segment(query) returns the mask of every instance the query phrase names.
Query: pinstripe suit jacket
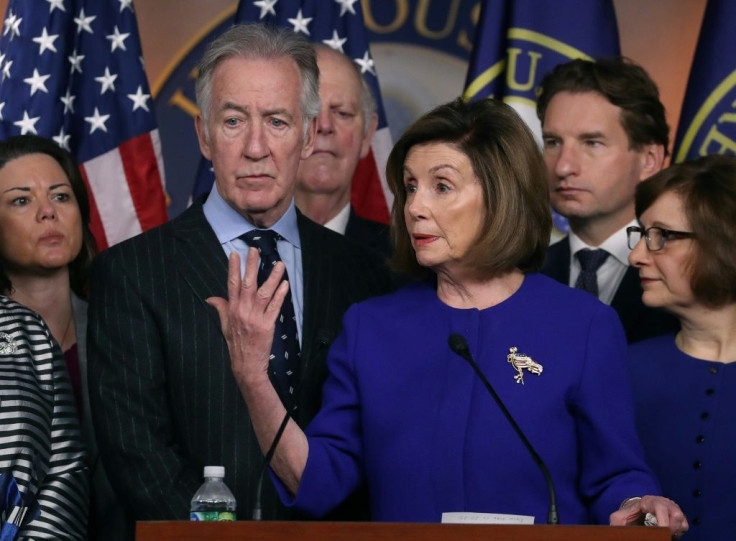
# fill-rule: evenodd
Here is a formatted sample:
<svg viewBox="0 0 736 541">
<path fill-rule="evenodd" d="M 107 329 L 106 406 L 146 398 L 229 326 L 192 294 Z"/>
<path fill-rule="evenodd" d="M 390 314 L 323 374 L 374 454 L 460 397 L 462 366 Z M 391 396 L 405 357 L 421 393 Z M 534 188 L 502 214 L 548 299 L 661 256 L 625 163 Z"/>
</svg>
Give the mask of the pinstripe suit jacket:
<svg viewBox="0 0 736 541">
<path fill-rule="evenodd" d="M 256 483 L 262 467 L 262 457 L 242 398 L 231 371 L 228 351 L 215 310 L 204 302 L 210 296 L 227 297 L 227 259 L 204 215 L 201 204 L 196 204 L 171 222 L 103 252 L 93 270 L 90 299 L 88 348 L 91 406 L 100 452 L 116 491 L 136 519 L 188 519 L 190 499 L 202 481 L 202 468 L 206 465 L 225 465 L 227 483 L 236 497 L 240 516 L 246 519 L 253 504 Z M 351 241 L 316 224 L 299 214 L 298 223 L 302 245 L 304 294 L 301 385 L 298 420 L 303 427 L 317 411 L 326 370 L 326 350 L 340 328 L 342 315 L 350 304 L 390 290 L 389 274 L 377 257 Z M 292 512 L 282 507 L 266 475 L 262 505 L 264 519 L 290 518 Z"/>
</svg>

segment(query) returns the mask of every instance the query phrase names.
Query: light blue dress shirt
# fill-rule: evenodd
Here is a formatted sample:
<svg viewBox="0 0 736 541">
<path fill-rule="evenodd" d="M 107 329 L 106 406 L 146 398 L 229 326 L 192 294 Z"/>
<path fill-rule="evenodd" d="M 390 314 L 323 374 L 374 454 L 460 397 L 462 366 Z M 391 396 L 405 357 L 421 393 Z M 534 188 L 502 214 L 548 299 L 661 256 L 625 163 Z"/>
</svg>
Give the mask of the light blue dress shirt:
<svg viewBox="0 0 736 541">
<path fill-rule="evenodd" d="M 283 238 L 276 243 L 279 254 L 286 267 L 288 275 L 300 344 L 302 340 L 303 300 L 303 281 L 301 243 L 297 223 L 296 208 L 292 200 L 287 210 L 275 224 L 270 228 Z M 214 184 L 212 189 L 203 207 L 204 215 L 214 231 L 227 257 L 235 250 L 241 257 L 241 274 L 244 273 L 249 247 L 246 242 L 238 237 L 256 228 L 222 199 Z"/>
</svg>

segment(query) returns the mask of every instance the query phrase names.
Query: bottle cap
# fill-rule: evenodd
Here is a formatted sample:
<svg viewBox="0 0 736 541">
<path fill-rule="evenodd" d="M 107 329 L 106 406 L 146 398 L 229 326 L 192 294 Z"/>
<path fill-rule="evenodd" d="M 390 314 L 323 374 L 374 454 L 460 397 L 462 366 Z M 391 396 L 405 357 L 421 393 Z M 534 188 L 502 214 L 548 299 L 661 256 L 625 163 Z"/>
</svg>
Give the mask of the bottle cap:
<svg viewBox="0 0 736 541">
<path fill-rule="evenodd" d="M 224 478 L 225 476 L 225 470 L 224 466 L 204 466 L 204 477 L 207 478 L 207 477 Z"/>
</svg>

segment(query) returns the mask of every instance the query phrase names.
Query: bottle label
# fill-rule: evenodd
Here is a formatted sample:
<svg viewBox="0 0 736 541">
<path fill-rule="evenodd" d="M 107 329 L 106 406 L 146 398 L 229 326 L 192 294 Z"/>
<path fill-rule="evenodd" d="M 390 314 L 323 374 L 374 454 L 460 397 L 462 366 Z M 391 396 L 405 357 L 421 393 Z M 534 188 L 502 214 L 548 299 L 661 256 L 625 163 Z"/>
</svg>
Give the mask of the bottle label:
<svg viewBox="0 0 736 541">
<path fill-rule="evenodd" d="M 192 511 L 190 514 L 190 521 L 235 521 L 236 517 L 235 513 L 230 511 Z"/>
</svg>

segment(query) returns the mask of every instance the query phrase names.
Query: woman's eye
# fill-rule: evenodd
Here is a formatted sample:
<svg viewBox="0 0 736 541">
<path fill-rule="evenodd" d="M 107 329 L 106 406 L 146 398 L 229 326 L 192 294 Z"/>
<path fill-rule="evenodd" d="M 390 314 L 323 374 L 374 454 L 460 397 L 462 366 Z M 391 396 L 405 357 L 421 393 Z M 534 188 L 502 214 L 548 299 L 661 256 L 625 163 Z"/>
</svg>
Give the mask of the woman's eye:
<svg viewBox="0 0 736 541">
<path fill-rule="evenodd" d="M 11 204 L 14 206 L 22 206 L 26 205 L 29 201 L 30 200 L 26 197 L 18 197 L 11 200 Z"/>
</svg>

